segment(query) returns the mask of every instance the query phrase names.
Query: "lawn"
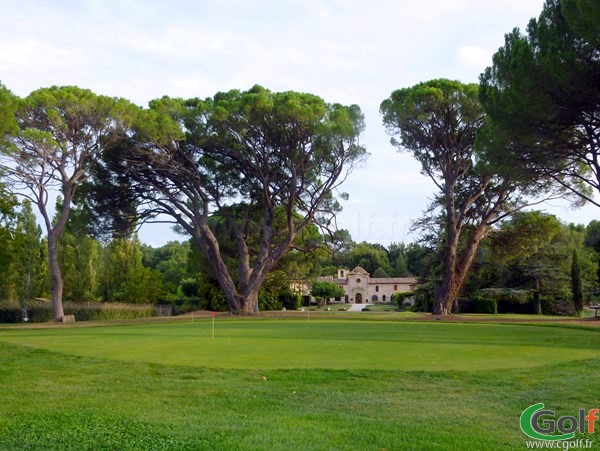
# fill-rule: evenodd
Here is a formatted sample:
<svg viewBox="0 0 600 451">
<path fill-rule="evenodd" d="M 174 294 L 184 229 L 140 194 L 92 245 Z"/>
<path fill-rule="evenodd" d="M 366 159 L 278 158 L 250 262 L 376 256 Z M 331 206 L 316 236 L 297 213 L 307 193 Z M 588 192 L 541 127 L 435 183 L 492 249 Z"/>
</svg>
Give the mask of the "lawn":
<svg viewBox="0 0 600 451">
<path fill-rule="evenodd" d="M 37 329 L 0 328 L 0 449 L 466 449 L 524 449 L 525 436 L 519 431 L 518 420 L 523 409 L 541 401 L 561 415 L 576 415 L 578 408 L 600 408 L 600 334 L 597 330 L 529 325 L 427 323 L 325 319 L 243 320 L 217 318 L 213 341 L 211 319 L 184 323 L 126 325 L 103 327 L 53 327 Z"/>
</svg>

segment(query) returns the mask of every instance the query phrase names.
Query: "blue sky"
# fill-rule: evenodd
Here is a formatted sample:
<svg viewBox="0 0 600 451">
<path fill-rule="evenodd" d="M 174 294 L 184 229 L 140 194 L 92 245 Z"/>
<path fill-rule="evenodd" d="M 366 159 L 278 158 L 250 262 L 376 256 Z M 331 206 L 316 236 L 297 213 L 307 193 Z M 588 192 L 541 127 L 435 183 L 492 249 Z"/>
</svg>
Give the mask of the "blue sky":
<svg viewBox="0 0 600 451">
<path fill-rule="evenodd" d="M 371 155 L 366 164 L 352 174 L 342 189 L 351 194 L 337 223 L 349 230 L 356 241 L 388 243 L 412 240 L 407 231 L 411 220 L 418 217 L 435 191 L 432 183 L 420 173 L 420 166 L 406 154 L 400 154 L 390 145 L 378 111 L 379 105 L 393 90 L 438 77 L 476 83 L 479 75 L 491 62 L 491 56 L 503 43 L 503 35 L 516 27 L 524 28 L 530 18 L 539 16 L 544 0 L 425 0 L 417 1 L 399 0 L 306 0 L 190 1 L 86 0 L 78 1 L 4 0 L 0 20 L 0 80 L 17 95 L 24 96 L 37 88 L 55 85 L 76 85 L 107 95 L 124 97 L 142 106 L 159 96 L 207 97 L 225 89 L 247 89 L 257 83 L 274 91 L 293 90 L 315 93 L 327 101 L 361 105 L 368 126 L 361 140 Z M 586 223 L 598 216 L 595 206 L 574 210 L 555 202 L 552 206 L 541 206 L 568 222 Z M 157 245 L 178 237 L 158 226 L 142 228 L 141 240 Z"/>
</svg>

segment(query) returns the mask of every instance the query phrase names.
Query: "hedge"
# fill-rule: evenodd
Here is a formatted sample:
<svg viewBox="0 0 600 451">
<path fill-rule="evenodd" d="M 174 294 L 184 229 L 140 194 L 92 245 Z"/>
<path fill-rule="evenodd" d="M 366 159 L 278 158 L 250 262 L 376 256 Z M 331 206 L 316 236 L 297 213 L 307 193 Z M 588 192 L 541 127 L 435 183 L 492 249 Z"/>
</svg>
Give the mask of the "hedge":
<svg viewBox="0 0 600 451">
<path fill-rule="evenodd" d="M 106 303 L 92 302 L 86 303 L 64 302 L 63 305 L 65 315 L 74 315 L 77 321 L 125 319 L 144 318 L 156 316 L 156 308 L 152 305 L 136 305 L 120 303 Z M 31 301 L 27 303 L 27 313 L 28 321 L 37 323 L 44 322 L 48 322 L 53 320 L 52 304 L 50 302 L 38 301 Z M 19 323 L 23 321 L 23 309 L 18 305 L 10 304 L 8 305 L 0 305 L 0 323 Z"/>
<path fill-rule="evenodd" d="M 496 314 L 498 309 L 498 304 L 495 299 L 485 298 L 477 295 L 474 299 L 459 299 L 459 313 L 475 313 Z"/>
</svg>

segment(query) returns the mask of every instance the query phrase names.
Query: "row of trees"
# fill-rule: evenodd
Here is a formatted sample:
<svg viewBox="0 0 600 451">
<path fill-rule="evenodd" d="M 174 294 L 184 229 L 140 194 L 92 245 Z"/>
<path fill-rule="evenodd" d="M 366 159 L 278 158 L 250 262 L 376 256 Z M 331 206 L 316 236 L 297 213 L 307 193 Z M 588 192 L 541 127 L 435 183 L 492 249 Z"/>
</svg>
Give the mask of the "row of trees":
<svg viewBox="0 0 600 451">
<path fill-rule="evenodd" d="M 209 265 L 191 241 L 174 242 L 155 248 L 140 243 L 135 235 L 129 238 L 114 238 L 107 242 L 98 240 L 88 234 L 90 224 L 81 210 L 75 209 L 59 242 L 60 265 L 64 272 L 64 299 L 77 301 L 176 302 L 188 307 L 201 305 L 218 310 L 226 308 L 227 304 Z M 600 222 L 592 221 L 588 226 L 561 223 L 556 217 L 536 211 L 517 213 L 499 224 L 481 244 L 462 293 L 464 297 L 475 298 L 482 289 L 498 287 L 528 291 L 536 300 L 577 299 L 573 283 L 578 287 L 580 300 L 588 299 L 600 287 Z M 352 268 L 357 265 L 363 266 L 375 277 L 398 276 L 416 276 L 422 281 L 425 294 L 443 278 L 443 260 L 437 239 L 427 245 L 394 243 L 386 247 L 379 244 L 354 243 L 347 232 L 341 230 L 335 251 L 314 229 L 310 240 L 318 244 L 310 254 L 292 250 L 268 276 L 259 293 L 260 309 L 294 308 L 299 299 L 289 289 L 291 281 L 336 274 L 339 267 Z M 51 288 L 47 258 L 47 245 L 28 201 L 19 205 L 15 201 L 4 207 L 0 230 L 3 240 L 0 270 L 0 299 L 25 301 L 32 298 L 49 296 Z M 326 297 L 323 290 L 316 284 L 312 289 L 316 297 Z M 573 267 L 578 274 L 572 280 Z"/>
<path fill-rule="evenodd" d="M 443 255 L 443 277 L 436 287 L 434 313 L 447 314 L 466 284 L 480 244 L 501 220 L 542 198 L 573 195 L 580 201 L 596 202 L 593 197 L 600 191 L 600 113 L 600 43 L 597 32 L 600 25 L 600 3 L 594 0 L 547 0 L 539 19 L 531 19 L 525 36 L 517 29 L 506 36 L 505 45 L 493 56 L 493 64 L 481 75 L 479 86 L 444 80 L 435 80 L 393 92 L 381 105 L 384 125 L 393 136 L 392 143 L 402 151 L 409 151 L 422 165 L 422 169 L 435 183 L 440 191 L 420 225 L 432 227 Z"/>
<path fill-rule="evenodd" d="M 156 99 L 144 110 L 125 100 L 106 97 L 75 87 L 40 89 L 20 100 L 0 85 L 0 137 L 2 141 L 4 177 L 11 191 L 27 198 L 39 209 L 46 231 L 47 252 L 55 319 L 61 319 L 64 282 L 59 246 L 75 205 L 81 205 L 92 220 L 94 230 L 129 236 L 142 221 L 170 220 L 192 239 L 233 313 L 256 312 L 261 287 L 286 261 L 317 253 L 322 248 L 316 227 L 328 229 L 339 206 L 333 195 L 352 169 L 366 158 L 366 150 L 358 143 L 364 120 L 359 107 L 327 103 L 315 95 L 292 92 L 274 93 L 257 86 L 245 92 L 234 90 L 205 99 Z M 593 0 L 547 0 L 539 19 L 530 21 L 526 35 L 513 30 L 476 86 L 440 79 L 396 91 L 380 105 L 384 123 L 399 150 L 410 152 L 422 165 L 423 173 L 431 177 L 439 190 L 424 218 L 416 223 L 441 260 L 440 277 L 434 280 L 434 313 L 447 314 L 468 283 L 483 243 L 508 217 L 541 200 L 570 194 L 594 203 L 593 190 L 600 190 L 598 163 L 599 48 L 598 44 L 599 4 Z M 373 252 L 355 261 L 392 275 L 408 271 L 408 262 L 395 257 L 392 264 Z M 60 192 L 63 202 L 52 219 L 48 207 L 52 191 Z M 344 238 L 333 232 L 330 246 L 343 245 Z"/>
<path fill-rule="evenodd" d="M 64 281 L 63 296 L 66 300 L 85 301 L 161 302 L 177 300 L 207 300 L 210 307 L 221 309 L 226 305 L 211 267 L 192 240 L 170 242 L 161 247 L 156 248 L 140 243 L 135 233 L 128 237 L 115 237 L 105 240 L 96 238 L 94 224 L 84 209 L 74 208 L 58 243 L 59 261 Z M 428 250 L 416 244 L 393 244 L 386 248 L 380 244 L 354 243 L 347 231 L 338 231 L 335 250 L 316 227 L 312 226 L 295 242 L 299 249 L 293 249 L 281 260 L 262 285 L 259 297 L 263 308 L 283 308 L 280 296 L 292 296 L 289 288 L 292 281 L 315 278 L 324 275 L 336 275 L 339 267 L 349 268 L 360 265 L 366 268 L 376 277 L 416 275 L 425 276 L 425 259 L 421 258 Z M 14 197 L 4 193 L 0 223 L 2 242 L 0 261 L 0 300 L 18 300 L 22 302 L 34 298 L 51 296 L 51 284 L 47 253 L 47 238 L 43 236 L 29 201 L 18 202 Z M 226 236 L 218 236 L 229 263 L 235 264 L 235 242 Z M 61 212 L 62 202 L 59 198 L 55 210 Z"/>
<path fill-rule="evenodd" d="M 234 90 L 204 100 L 164 98 L 151 102 L 149 109 L 140 109 L 123 99 L 107 98 L 76 87 L 56 87 L 37 90 L 24 99 L 14 98 L 4 87 L 2 104 L 4 137 L 3 172 L 12 191 L 28 199 L 38 207 L 47 232 L 48 265 L 52 281 L 52 297 L 55 319 L 61 319 L 64 282 L 60 261 L 59 243 L 76 203 L 84 205 L 91 217 L 105 219 L 97 223 L 116 233 L 130 234 L 133 227 L 142 222 L 167 218 L 190 236 L 208 263 L 233 313 L 250 312 L 258 309 L 258 293 L 267 276 L 292 248 L 303 241 L 302 232 L 314 223 L 326 227 L 339 207 L 332 194 L 356 164 L 364 159 L 366 152 L 357 142 L 364 124 L 359 107 L 326 103 L 316 96 L 291 92 L 273 93 L 259 86 L 245 92 Z M 63 202 L 52 219 L 47 205 L 52 191 L 60 192 Z"/>
</svg>

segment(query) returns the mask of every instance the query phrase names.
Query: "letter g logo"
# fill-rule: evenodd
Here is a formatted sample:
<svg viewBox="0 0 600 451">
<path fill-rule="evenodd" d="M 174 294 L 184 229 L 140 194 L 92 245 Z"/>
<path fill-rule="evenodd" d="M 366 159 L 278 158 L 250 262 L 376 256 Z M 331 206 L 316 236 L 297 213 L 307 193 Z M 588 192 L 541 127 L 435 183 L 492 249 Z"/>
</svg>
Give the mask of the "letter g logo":
<svg viewBox="0 0 600 451">
<path fill-rule="evenodd" d="M 552 441 L 567 440 L 571 439 L 576 435 L 573 433 L 567 433 L 559 435 L 547 435 L 555 432 L 555 420 L 551 419 L 543 420 L 544 427 L 540 427 L 538 423 L 539 418 L 543 415 L 554 415 L 554 411 L 548 410 L 544 410 L 544 403 L 539 403 L 529 407 L 522 412 L 520 419 L 520 426 L 522 431 L 531 438 L 539 440 Z"/>
</svg>

